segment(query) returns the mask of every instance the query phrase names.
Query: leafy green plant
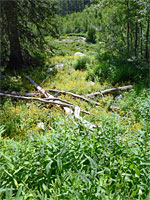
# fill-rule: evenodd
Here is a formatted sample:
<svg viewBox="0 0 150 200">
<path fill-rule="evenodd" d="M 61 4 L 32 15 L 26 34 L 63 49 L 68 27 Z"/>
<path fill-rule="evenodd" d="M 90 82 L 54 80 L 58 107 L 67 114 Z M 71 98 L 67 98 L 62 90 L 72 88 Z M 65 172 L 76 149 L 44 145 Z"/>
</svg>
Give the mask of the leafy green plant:
<svg viewBox="0 0 150 200">
<path fill-rule="evenodd" d="M 4 128 L 5 126 L 0 125 L 0 138 L 1 136 L 5 130 Z"/>
<path fill-rule="evenodd" d="M 130 82 L 138 82 L 140 78 L 140 80 L 145 79 L 144 74 L 145 72 L 141 70 L 141 68 L 140 67 L 136 67 L 136 63 L 132 63 L 125 59 L 123 59 L 119 56 L 117 55 L 109 54 L 111 53 L 106 51 L 104 52 L 100 52 L 98 51 L 96 58 L 97 60 L 96 65 L 92 68 L 90 70 L 88 74 L 87 79 L 89 79 L 93 80 L 94 79 L 100 81 L 101 83 L 106 81 L 106 80 L 114 85 L 117 83 Z"/>
<path fill-rule="evenodd" d="M 150 173 L 149 164 L 149 153 L 150 149 L 148 144 L 149 140 L 147 136 L 148 132 L 144 131 L 138 131 L 136 135 L 133 137 L 124 133 L 124 129 L 123 126 L 118 126 L 118 117 L 116 114 L 112 114 L 109 118 L 104 115 L 101 119 L 103 129 L 100 134 L 98 129 L 91 133 L 85 128 L 81 126 L 75 121 L 69 122 L 67 118 L 52 119 L 53 121 L 50 128 L 52 132 L 44 136 L 39 135 L 35 135 L 22 142 L 18 142 L 8 139 L 0 139 L 1 148 L 0 161 L 1 166 L 0 171 L 0 184 L 3 189 L 7 188 L 7 185 L 14 188 L 12 192 L 13 198 L 17 193 L 18 189 L 22 186 L 23 196 L 32 194 L 31 199 L 49 198 L 66 199 L 74 199 L 77 197 L 80 199 L 102 199 L 106 198 L 111 199 L 142 199 L 144 200 L 149 198 L 149 186 L 150 180 L 148 174 Z"/>
<path fill-rule="evenodd" d="M 85 56 L 81 56 L 83 57 L 79 57 L 75 62 L 74 66 L 75 70 L 83 70 L 87 69 L 87 63 L 89 62 L 89 58 Z"/>
<path fill-rule="evenodd" d="M 102 200 L 106 199 L 117 200 L 133 199 L 142 200 L 149 200 L 150 196 L 150 176 L 150 165 L 149 161 L 150 149 L 149 100 L 150 96 L 148 88 L 139 94 L 134 89 L 129 92 L 124 92 L 121 100 L 115 100 L 112 95 L 104 98 L 98 98 L 100 106 L 90 105 L 80 100 L 74 99 L 67 95 L 63 95 L 60 97 L 70 101 L 74 104 L 80 105 L 82 109 L 89 111 L 95 115 L 85 115 L 81 117 L 98 126 L 94 129 L 87 129 L 81 122 L 70 117 L 64 116 L 63 111 L 59 108 L 33 102 L 27 102 L 12 100 L 3 100 L 0 105 L 0 121 L 1 125 L 0 132 L 2 136 L 0 140 L 0 199 L 5 200 L 27 199 L 42 200 L 50 199 L 63 200 L 77 199 L 86 200 Z M 47 58 L 47 67 L 44 69 L 37 68 L 31 73 L 34 80 L 40 84 L 44 77 L 49 64 L 53 67 L 57 64 L 61 63 L 65 63 L 63 70 L 61 70 L 52 78 L 48 79 L 43 86 L 45 88 L 55 88 L 59 90 L 72 91 L 78 94 L 86 94 L 112 87 L 108 81 L 103 85 L 97 83 L 87 84 L 86 77 L 87 71 L 74 70 L 70 67 L 77 58 L 76 56 L 58 56 L 51 58 Z M 114 61 L 114 57 L 107 53 L 105 53 L 95 61 L 95 59 L 90 57 L 90 63 L 85 64 L 89 71 L 93 72 L 93 80 L 96 76 L 99 81 L 103 77 L 105 81 L 109 78 L 114 78 L 120 64 L 118 64 Z M 108 109 L 111 102 L 118 104 L 119 110 L 113 112 Z M 37 125 L 42 122 L 44 128 L 40 129 Z M 69 45 L 70 50 L 74 45 Z"/>
<path fill-rule="evenodd" d="M 89 27 L 87 33 L 86 38 L 86 42 L 96 43 L 96 32 L 95 28 L 91 27 Z"/>
</svg>

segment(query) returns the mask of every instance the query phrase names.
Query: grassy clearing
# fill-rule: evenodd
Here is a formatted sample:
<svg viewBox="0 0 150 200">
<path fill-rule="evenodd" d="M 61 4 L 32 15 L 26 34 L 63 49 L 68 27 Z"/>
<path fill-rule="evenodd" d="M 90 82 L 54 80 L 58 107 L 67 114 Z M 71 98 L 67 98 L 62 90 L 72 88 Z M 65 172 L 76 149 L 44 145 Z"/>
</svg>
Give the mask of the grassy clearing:
<svg viewBox="0 0 150 200">
<path fill-rule="evenodd" d="M 82 117 L 100 127 L 91 132 L 78 121 L 66 116 L 60 108 L 33 102 L 15 101 L 3 99 L 0 105 L 0 144 L 1 148 L 0 157 L 0 199 L 12 200 L 20 199 L 47 200 L 45 199 L 66 200 L 74 199 L 87 200 L 124 200 L 129 199 L 146 200 L 150 200 L 150 163 L 149 159 L 150 151 L 150 91 L 147 89 L 142 89 L 138 94 L 134 89 L 129 92 L 124 92 L 122 99 L 116 100 L 112 95 L 97 99 L 101 106 L 97 107 L 81 101 L 73 99 L 68 95 L 60 97 L 67 100 L 96 115 L 87 115 Z M 73 44 L 68 43 L 66 47 L 62 47 L 67 51 L 71 50 L 71 53 L 65 56 L 59 55 L 46 59 L 47 65 L 42 68 L 31 69 L 30 74 L 31 78 L 45 88 L 48 89 L 54 88 L 60 90 L 71 91 L 75 93 L 85 95 L 89 93 L 113 87 L 109 82 L 91 84 L 87 79 L 90 67 L 95 63 L 93 55 L 89 57 L 90 63 L 87 67 L 88 70 L 74 70 L 74 64 L 80 58 L 73 55 L 77 51 Z M 28 82 L 25 77 L 29 72 L 25 70 L 22 74 L 9 75 L 10 79 L 5 81 L 6 87 L 9 83 L 9 90 L 28 91 L 33 91 L 34 89 Z M 47 73 L 48 68 L 53 67 L 57 64 L 65 64 L 62 69 Z M 113 104 L 119 106 L 118 110 L 112 109 Z M 43 123 L 45 129 L 38 127 L 39 123 Z M 90 51 L 94 51 L 92 46 L 88 44 Z"/>
</svg>

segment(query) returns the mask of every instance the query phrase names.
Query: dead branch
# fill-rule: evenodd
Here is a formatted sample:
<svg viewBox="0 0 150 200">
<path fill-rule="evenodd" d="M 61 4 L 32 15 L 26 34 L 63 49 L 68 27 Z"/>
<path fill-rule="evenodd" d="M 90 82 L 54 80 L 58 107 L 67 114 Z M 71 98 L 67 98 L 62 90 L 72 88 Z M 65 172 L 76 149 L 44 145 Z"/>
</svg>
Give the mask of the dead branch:
<svg viewBox="0 0 150 200">
<path fill-rule="evenodd" d="M 47 98 L 50 97 L 48 98 L 53 98 L 53 96 L 48 93 L 41 87 L 36 83 L 28 76 L 25 77 L 33 84 L 35 88 Z"/>
<path fill-rule="evenodd" d="M 92 124 L 89 122 L 85 120 L 80 116 L 80 112 L 82 112 L 86 114 L 91 114 L 88 112 L 80 109 L 80 107 L 76 106 L 70 102 L 65 100 L 59 99 L 61 98 L 56 98 L 52 95 L 51 95 L 36 83 L 28 76 L 26 78 L 30 81 L 39 92 L 43 94 L 45 98 L 39 98 L 33 97 L 33 95 L 31 92 L 31 96 L 23 96 L 19 95 L 20 93 L 15 92 L 10 94 L 5 92 L 5 93 L 0 92 L 0 96 L 1 96 L 18 99 L 29 100 L 34 100 L 46 103 L 58 105 L 64 108 L 65 111 L 67 111 L 67 113 L 72 115 L 74 112 L 74 117 L 79 120 L 80 120 L 81 123 L 90 130 L 93 130 L 93 128 L 96 128 L 96 125 Z M 56 90 L 54 91 L 50 90 L 53 92 L 67 94 L 69 94 L 77 98 L 79 98 L 87 102 L 93 103 L 97 105 L 101 105 L 97 102 L 89 100 L 86 98 L 82 96 L 74 94 L 70 92 L 60 91 Z"/>
<path fill-rule="evenodd" d="M 13 92 L 5 91 L 0 91 L 0 93 L 6 94 L 19 96 L 26 97 L 33 97 L 41 95 L 39 94 L 41 93 L 28 93 L 22 94 L 18 92 L 12 91 Z M 72 105 L 74 105 L 70 102 L 59 98 L 52 97 L 54 98 L 44 98 L 45 100 L 49 100 L 60 101 L 64 103 L 66 103 Z"/>
<path fill-rule="evenodd" d="M 60 103 L 53 101 L 58 99 L 48 98 L 47 100 L 46 98 L 42 99 L 43 98 L 30 97 L 20 96 L 9 94 L 0 93 L 0 96 L 3 96 L 17 99 L 30 100 L 35 100 L 43 102 L 52 104 L 56 104 L 64 106 L 72 107 L 73 104 L 69 103 L 71 104 Z"/>
<path fill-rule="evenodd" d="M 42 102 L 47 103 L 54 105 L 59 105 L 63 107 L 69 107 L 73 109 L 75 108 L 75 105 L 69 102 L 71 104 L 65 103 L 63 103 L 54 101 L 55 99 L 56 98 L 52 99 L 54 98 L 50 99 L 46 99 L 31 97 L 19 96 L 10 94 L 0 93 L 0 97 L 1 96 L 12 98 L 26 100 L 34 100 Z M 84 110 L 81 110 L 81 112 L 86 114 L 90 114 L 90 113 Z M 66 100 L 61 100 L 64 101 Z"/>
<path fill-rule="evenodd" d="M 80 110 L 81 112 L 80 107 L 76 106 L 74 112 L 74 117 L 80 121 L 84 126 L 90 130 L 92 130 L 96 128 L 97 126 L 96 125 L 91 123 L 86 120 L 83 119 L 80 115 Z"/>
<path fill-rule="evenodd" d="M 60 101 L 64 103 L 66 103 L 72 105 L 74 105 L 70 102 L 59 98 L 45 98 L 43 99 L 47 100 Z"/>
<path fill-rule="evenodd" d="M 90 94 L 87 95 L 88 98 L 90 98 L 100 95 L 102 96 L 108 94 L 112 94 L 117 91 L 124 91 L 130 89 L 134 88 L 133 87 L 133 85 L 130 85 L 126 86 L 120 87 L 108 89 L 103 91 L 97 92 Z"/>
<path fill-rule="evenodd" d="M 54 104 L 64 107 L 62 108 L 66 108 L 70 109 L 67 107 L 71 107 L 74 111 L 75 105 L 73 105 L 73 104 L 69 102 L 69 105 L 67 101 L 59 99 L 59 100 L 54 101 L 55 97 L 54 99 L 54 96 L 53 96 L 48 93 L 41 87 L 37 84 L 28 76 L 26 78 L 34 85 L 36 89 L 42 93 L 45 97 L 49 99 L 49 100 L 46 100 L 48 104 L 49 103 Z M 80 111 L 86 114 L 90 114 L 89 112 L 82 110 Z M 34 98 L 35 100 L 39 100 L 39 99 L 43 101 L 43 99 L 39 98 Z M 61 103 L 60 100 L 64 102 L 66 103 Z M 50 101 L 51 98 L 52 101 Z M 70 111 L 71 113 L 71 108 Z"/>
<path fill-rule="evenodd" d="M 62 91 L 50 89 L 47 91 L 51 92 L 63 94 L 67 94 L 72 96 L 76 98 L 82 99 L 84 101 L 94 104 L 99 106 L 100 104 L 100 103 L 90 100 L 85 97 L 79 95 L 69 92 Z"/>
<path fill-rule="evenodd" d="M 96 126 L 85 120 L 80 116 L 80 112 L 87 113 L 85 114 L 90 114 L 89 112 L 82 110 L 77 106 L 76 106 L 70 102 L 65 100 L 63 100 L 59 98 L 55 98 L 55 97 L 51 95 L 47 92 L 41 87 L 37 84 L 28 76 L 26 78 L 30 81 L 39 92 L 43 94 L 45 98 L 44 99 L 40 98 L 33 97 L 19 96 L 18 97 L 18 93 L 12 94 L 0 93 L 0 96 L 4 96 L 7 97 L 20 99 L 27 100 L 34 100 L 46 103 L 58 105 L 64 108 L 64 109 L 67 113 L 72 115 L 74 112 L 74 117 L 79 120 L 83 125 L 91 130 L 94 128 L 96 128 Z M 79 95 L 74 94 L 69 92 L 61 91 L 57 91 L 57 93 L 69 94 L 77 98 L 79 98 L 87 102 L 93 103 L 97 105 L 99 105 L 99 103 L 89 100 L 86 98 Z M 54 93 L 54 90 L 53 91 Z"/>
<path fill-rule="evenodd" d="M 8 91 L 0 90 L 0 93 L 9 94 L 15 95 L 19 95 L 27 97 L 33 97 L 41 95 L 39 94 L 41 93 L 36 92 L 32 93 L 33 92 L 29 93 L 22 93 L 14 91 Z"/>
</svg>

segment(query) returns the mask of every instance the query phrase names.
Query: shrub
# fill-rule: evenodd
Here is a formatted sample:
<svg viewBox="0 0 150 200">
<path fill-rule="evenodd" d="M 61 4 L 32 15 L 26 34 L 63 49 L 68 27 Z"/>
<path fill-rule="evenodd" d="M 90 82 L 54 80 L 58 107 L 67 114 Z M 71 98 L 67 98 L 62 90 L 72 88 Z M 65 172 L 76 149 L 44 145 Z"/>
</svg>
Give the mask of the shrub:
<svg viewBox="0 0 150 200">
<path fill-rule="evenodd" d="M 92 27 L 91 26 L 88 30 L 86 37 L 86 42 L 96 43 L 96 32 L 95 28 Z"/>
<path fill-rule="evenodd" d="M 81 56 L 83 57 L 79 57 L 75 62 L 74 66 L 75 70 L 83 70 L 87 69 L 87 63 L 89 62 L 89 58 L 85 56 Z"/>
<path fill-rule="evenodd" d="M 137 105 L 135 109 L 137 119 L 138 118 L 142 118 L 143 121 L 148 122 L 150 123 L 150 90 L 143 90 L 143 91 L 136 99 L 136 103 Z"/>
<path fill-rule="evenodd" d="M 129 82 L 136 82 L 140 80 L 138 79 L 144 79 L 144 73 L 139 66 L 138 68 L 135 63 L 132 63 L 125 59 L 123 59 L 119 56 L 113 55 L 108 52 L 104 52 L 102 53 L 98 53 L 96 59 L 97 59 L 97 63 L 93 69 L 88 73 L 88 77 L 87 78 L 91 79 L 95 79 L 101 82 L 103 82 L 106 80 L 110 82 L 115 85 L 116 83 Z"/>
</svg>

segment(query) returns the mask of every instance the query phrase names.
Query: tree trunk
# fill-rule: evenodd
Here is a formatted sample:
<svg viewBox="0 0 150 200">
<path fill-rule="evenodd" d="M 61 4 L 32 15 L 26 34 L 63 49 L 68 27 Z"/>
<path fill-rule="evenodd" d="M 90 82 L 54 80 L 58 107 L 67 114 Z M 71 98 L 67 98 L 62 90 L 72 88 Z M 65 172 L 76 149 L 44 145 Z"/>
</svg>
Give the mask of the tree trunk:
<svg viewBox="0 0 150 200">
<path fill-rule="evenodd" d="M 8 67 L 13 68 L 18 68 L 22 66 L 23 64 L 23 60 L 22 56 L 20 43 L 19 41 L 18 24 L 17 9 L 17 5 L 16 1 L 12 1 L 14 0 L 10 1 L 4 1 L 3 4 L 5 14 L 7 22 L 7 26 L 9 42 L 10 46 L 10 54 L 9 63 Z"/>
<path fill-rule="evenodd" d="M 143 56 L 143 34 L 142 23 L 140 26 L 141 31 L 141 35 L 140 37 L 141 43 L 140 41 L 141 45 L 140 48 L 141 56 Z"/>
<path fill-rule="evenodd" d="M 149 62 L 150 56 L 150 51 L 149 53 L 150 49 L 149 46 L 149 42 L 150 28 L 150 19 L 148 19 L 147 24 L 146 38 L 146 43 L 145 56 L 146 61 L 149 63 L 150 61 Z"/>
<path fill-rule="evenodd" d="M 136 26 L 135 39 L 135 57 L 137 57 L 138 53 L 138 22 L 136 22 Z"/>
<path fill-rule="evenodd" d="M 129 0 L 126 1 L 127 11 L 127 19 L 128 17 L 127 22 L 127 54 L 129 57 L 130 47 L 130 30 L 129 17 Z"/>
</svg>

